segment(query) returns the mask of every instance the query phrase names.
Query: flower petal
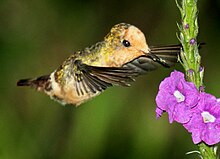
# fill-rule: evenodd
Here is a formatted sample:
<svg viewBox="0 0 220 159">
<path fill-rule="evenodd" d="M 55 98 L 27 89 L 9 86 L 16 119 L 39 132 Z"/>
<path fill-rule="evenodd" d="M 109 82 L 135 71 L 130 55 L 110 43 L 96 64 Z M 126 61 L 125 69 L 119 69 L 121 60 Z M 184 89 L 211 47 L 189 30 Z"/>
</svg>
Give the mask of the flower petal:
<svg viewBox="0 0 220 159">
<path fill-rule="evenodd" d="M 169 121 L 171 124 L 174 120 L 181 123 L 185 123 L 189 121 L 192 115 L 191 114 L 191 109 L 197 105 L 199 98 L 199 92 L 194 84 L 186 81 L 182 72 L 174 71 L 170 74 L 170 77 L 165 78 L 161 83 L 159 89 L 159 91 L 156 97 L 156 99 L 157 107 L 164 111 L 168 112 L 169 117 Z"/>
<path fill-rule="evenodd" d="M 173 116 L 174 120 L 180 123 L 185 123 L 189 122 L 190 119 L 192 115 L 192 112 L 186 107 L 184 103 L 180 103 L 175 106 L 175 111 L 173 112 Z"/>
</svg>

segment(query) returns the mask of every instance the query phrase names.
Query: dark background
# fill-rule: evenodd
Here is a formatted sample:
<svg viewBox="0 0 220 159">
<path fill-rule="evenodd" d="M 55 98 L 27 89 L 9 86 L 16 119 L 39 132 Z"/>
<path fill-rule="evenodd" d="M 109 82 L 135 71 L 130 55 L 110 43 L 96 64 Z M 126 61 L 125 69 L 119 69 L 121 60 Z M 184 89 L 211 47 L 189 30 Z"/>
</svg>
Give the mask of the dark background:
<svg viewBox="0 0 220 159">
<path fill-rule="evenodd" d="M 195 158 L 197 155 L 185 155 L 186 152 L 197 149 L 192 142 L 191 137 L 181 125 L 175 123 L 170 125 L 165 114 L 159 121 L 155 117 L 155 99 L 160 81 L 170 74 L 173 69 L 162 68 L 145 76 L 140 77 L 130 88 L 113 87 L 109 89 L 94 99 L 77 108 L 70 106 L 64 107 L 50 99 L 45 95 L 28 88 L 16 88 L 16 81 L 21 78 L 32 77 L 49 73 L 58 67 L 66 57 L 75 51 L 83 48 L 103 39 L 113 25 L 122 22 L 134 24 L 144 32 L 150 45 L 179 43 L 176 37 L 177 29 L 176 22 L 180 22 L 180 15 L 174 0 L 145 0 L 127 1 L 123 0 L 99 1 L 86 0 L 82 1 L 36 0 L 31 1 L 25 0 L 0 0 L 0 7 L 0 159 L 53 159 L 66 159 L 70 158 L 83 159 L 121 158 L 132 159 L 145 158 L 152 159 L 167 158 L 171 159 L 182 158 Z M 205 86 L 206 91 L 220 97 L 220 78 L 219 67 L 220 53 L 219 49 L 220 35 L 220 0 L 199 1 L 199 19 L 200 29 L 199 40 L 207 43 L 200 52 L 202 56 L 202 64 L 205 68 Z M 177 65 L 175 69 L 182 70 L 181 66 Z"/>
</svg>

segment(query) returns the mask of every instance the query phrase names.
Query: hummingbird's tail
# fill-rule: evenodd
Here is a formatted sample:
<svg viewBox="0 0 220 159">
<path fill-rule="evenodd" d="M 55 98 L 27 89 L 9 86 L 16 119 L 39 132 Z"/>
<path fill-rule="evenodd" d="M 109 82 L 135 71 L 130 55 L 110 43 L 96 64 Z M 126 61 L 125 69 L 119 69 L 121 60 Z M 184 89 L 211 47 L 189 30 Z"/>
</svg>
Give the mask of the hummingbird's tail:
<svg viewBox="0 0 220 159">
<path fill-rule="evenodd" d="M 50 75 L 44 75 L 46 76 L 41 76 L 37 78 L 29 79 L 22 79 L 17 82 L 17 86 L 29 86 L 37 89 L 38 90 L 44 90 L 49 87 L 50 83 Z"/>
</svg>

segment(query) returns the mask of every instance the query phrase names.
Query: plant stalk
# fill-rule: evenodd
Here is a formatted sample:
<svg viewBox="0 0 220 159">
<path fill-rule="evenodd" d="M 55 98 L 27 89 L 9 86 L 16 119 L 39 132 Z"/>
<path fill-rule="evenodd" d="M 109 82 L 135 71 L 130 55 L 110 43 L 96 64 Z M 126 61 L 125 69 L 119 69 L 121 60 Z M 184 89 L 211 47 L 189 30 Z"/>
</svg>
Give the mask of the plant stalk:
<svg viewBox="0 0 220 159">
<path fill-rule="evenodd" d="M 181 42 L 182 46 L 183 49 L 181 51 L 179 60 L 182 65 L 184 68 L 186 73 L 186 77 L 188 81 L 193 82 L 200 91 L 204 91 L 203 82 L 203 80 L 204 68 L 200 66 L 201 61 L 201 57 L 199 53 L 199 45 L 201 45 L 197 42 L 197 38 L 199 30 L 198 21 L 198 17 L 197 0 L 182 0 L 181 5 L 176 1 L 177 7 L 179 8 L 181 16 L 181 24 L 178 24 L 178 26 L 180 33 L 178 37 L 179 41 Z M 201 143 L 197 145 L 202 159 L 217 159 L 216 148 L 215 150 L 214 146 L 209 146 L 204 143 Z"/>
</svg>

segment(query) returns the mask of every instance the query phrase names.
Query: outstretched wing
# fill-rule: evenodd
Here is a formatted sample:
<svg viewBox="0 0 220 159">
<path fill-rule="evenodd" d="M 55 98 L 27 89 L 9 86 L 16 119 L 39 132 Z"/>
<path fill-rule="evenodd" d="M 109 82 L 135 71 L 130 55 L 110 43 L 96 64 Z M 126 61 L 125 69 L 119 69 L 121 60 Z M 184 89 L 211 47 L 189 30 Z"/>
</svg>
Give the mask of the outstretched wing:
<svg viewBox="0 0 220 159">
<path fill-rule="evenodd" d="M 126 86 L 130 86 L 130 82 L 134 82 L 134 76 L 135 78 L 138 74 L 139 73 L 134 70 L 129 68 L 105 67 L 90 66 L 83 63 L 79 60 L 75 61 L 76 66 L 79 71 L 79 73 L 75 73 L 76 81 L 76 87 L 78 95 L 83 95 L 84 93 L 88 93 L 89 91 L 93 93 L 100 92 L 104 90 L 108 87 L 115 85 Z"/>
<path fill-rule="evenodd" d="M 170 45 L 168 46 L 158 46 L 160 47 L 152 46 L 150 48 L 150 52 L 145 55 L 139 57 L 123 65 L 123 67 L 132 69 L 139 73 L 140 74 L 144 74 L 150 71 L 152 71 L 156 69 L 160 66 L 169 67 L 173 66 L 174 64 L 178 62 L 178 56 L 181 50 L 181 45 Z"/>
</svg>

